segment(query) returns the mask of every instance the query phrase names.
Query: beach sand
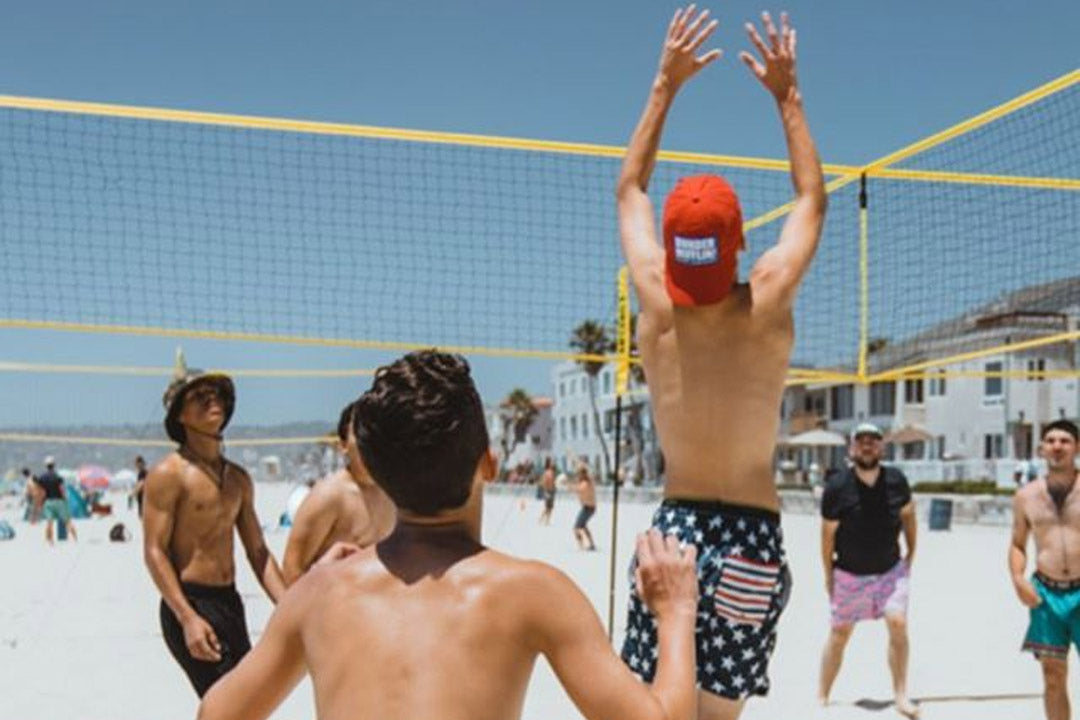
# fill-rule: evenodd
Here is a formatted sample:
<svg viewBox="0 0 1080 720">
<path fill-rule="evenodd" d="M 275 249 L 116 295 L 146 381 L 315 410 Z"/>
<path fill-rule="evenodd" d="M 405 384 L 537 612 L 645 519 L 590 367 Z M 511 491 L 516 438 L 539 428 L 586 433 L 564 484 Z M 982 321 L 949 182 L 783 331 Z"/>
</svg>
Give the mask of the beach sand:
<svg viewBox="0 0 1080 720">
<path fill-rule="evenodd" d="M 24 524 L 12 498 L 3 498 L 0 515 L 16 528 L 17 538 L 0 544 L 0 684 L 6 717 L 58 720 L 177 720 L 195 717 L 196 697 L 162 642 L 158 621 L 158 595 L 141 561 L 141 528 L 121 493 L 110 498 L 118 512 L 111 518 L 78 521 L 79 542 L 46 546 L 43 526 Z M 910 691 L 922 704 L 923 719 L 1014 720 L 1042 717 L 1040 674 L 1036 662 L 1018 651 L 1028 616 L 1016 599 L 1006 572 L 1007 526 L 956 526 L 949 532 L 928 532 L 923 517 L 912 583 Z M 750 700 L 743 715 L 747 720 L 825 718 L 838 720 L 894 717 L 887 663 L 884 623 L 867 623 L 856 630 L 833 694 L 834 705 L 822 710 L 815 702 L 819 655 L 829 626 L 819 558 L 819 522 L 813 515 L 786 515 L 782 523 L 794 579 L 793 598 L 782 620 L 778 645 L 771 665 L 772 691 L 768 697 Z M 611 505 L 602 503 L 591 525 L 600 552 L 578 552 L 570 530 L 579 505 L 570 495 L 560 492 L 550 528 L 536 525 L 540 507 L 529 488 L 517 494 L 490 494 L 485 501 L 484 541 L 503 552 L 549 562 L 571 575 L 591 598 L 602 621 L 607 621 Z M 580 717 L 542 658 L 538 663 L 524 709 L 526 720 L 572 719 Z M 619 639 L 625 610 L 627 566 L 634 534 L 648 526 L 652 505 L 624 503 L 620 508 L 617 570 L 616 635 Z M 283 484 L 258 484 L 257 504 L 270 548 L 280 558 L 288 533 L 275 527 L 291 487 Z M 255 581 L 237 542 L 238 585 L 255 641 L 273 608 Z M 282 720 L 315 718 L 310 684 L 306 679 L 272 717 Z M 118 520 L 133 529 L 134 541 L 123 544 L 108 543 L 108 529 Z M 1069 679 L 1076 688 L 1075 669 Z"/>
</svg>

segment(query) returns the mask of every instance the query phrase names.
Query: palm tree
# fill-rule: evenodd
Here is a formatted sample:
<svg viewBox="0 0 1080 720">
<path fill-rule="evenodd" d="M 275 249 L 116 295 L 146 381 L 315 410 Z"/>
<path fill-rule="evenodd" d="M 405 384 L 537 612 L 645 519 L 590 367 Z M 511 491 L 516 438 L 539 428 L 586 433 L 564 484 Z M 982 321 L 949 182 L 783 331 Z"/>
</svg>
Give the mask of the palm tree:
<svg viewBox="0 0 1080 720">
<path fill-rule="evenodd" d="M 503 452 L 503 463 L 507 462 L 511 454 L 518 444 L 525 441 L 528 431 L 538 412 L 530 395 L 523 388 L 513 388 L 499 406 L 499 415 L 503 425 L 503 431 L 501 441 Z"/>
<path fill-rule="evenodd" d="M 612 341 L 606 327 L 595 320 L 585 320 L 574 329 L 569 344 L 571 349 L 581 355 L 605 355 L 613 350 Z M 605 363 L 597 360 L 578 360 L 578 364 L 584 371 L 588 378 L 589 394 L 593 415 L 595 434 L 600 442 L 604 460 L 604 477 L 611 477 L 611 461 L 607 445 L 601 425 L 596 396 L 596 380 Z"/>
</svg>

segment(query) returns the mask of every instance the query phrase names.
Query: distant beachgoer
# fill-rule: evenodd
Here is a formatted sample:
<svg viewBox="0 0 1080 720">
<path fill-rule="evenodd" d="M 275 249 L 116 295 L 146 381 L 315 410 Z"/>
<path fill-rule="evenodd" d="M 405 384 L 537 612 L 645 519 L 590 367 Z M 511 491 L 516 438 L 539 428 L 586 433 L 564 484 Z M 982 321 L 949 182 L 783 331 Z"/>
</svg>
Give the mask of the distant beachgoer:
<svg viewBox="0 0 1080 720">
<path fill-rule="evenodd" d="M 1013 479 L 1018 488 L 1038 478 L 1038 464 L 1032 459 L 1028 458 L 1019 460 L 1014 469 Z"/>
<path fill-rule="evenodd" d="M 143 513 L 143 504 L 146 480 L 148 473 L 147 466 L 144 458 L 140 455 L 134 459 L 137 475 L 137 479 L 132 494 L 137 505 L 138 516 L 141 518 Z"/>
<path fill-rule="evenodd" d="M 145 562 L 162 598 L 159 610 L 162 633 L 167 646 L 200 697 L 219 679 L 235 666 L 251 647 L 243 604 L 235 588 L 234 531 L 238 532 L 254 574 L 272 601 L 277 602 L 286 589 L 278 565 L 267 548 L 254 503 L 254 484 L 245 470 L 222 456 L 222 434 L 235 408 L 235 388 L 228 375 L 193 372 L 181 367 L 164 395 L 166 433 L 180 446 L 152 468 L 146 479 L 143 521 Z"/>
<path fill-rule="evenodd" d="M 292 518 L 292 525 L 282 563 L 282 572 L 287 585 L 291 585 L 337 542 L 345 542 L 362 548 L 382 540 L 393 530 L 396 518 L 396 509 L 388 496 L 370 477 L 356 449 L 352 423 L 353 401 L 341 411 L 337 429 L 340 450 L 346 460 L 346 466 L 314 485 Z"/>
<path fill-rule="evenodd" d="M 889 641 L 888 659 L 892 677 L 896 709 L 903 715 L 914 718 L 919 712 L 907 693 L 908 645 L 907 614 L 910 572 L 915 553 L 917 532 L 915 509 L 907 479 L 898 469 L 882 465 L 884 447 L 882 430 L 870 423 L 862 423 L 854 430 L 850 448 L 852 467 L 830 474 L 822 499 L 822 554 L 826 588 L 831 610 L 831 629 L 823 655 L 820 675 L 819 702 L 827 706 L 831 689 L 841 666 L 844 650 L 857 622 L 885 618 Z M 901 556 L 899 541 L 902 530 L 907 553 Z"/>
<path fill-rule="evenodd" d="M 549 457 L 545 461 L 544 467 L 538 487 L 539 493 L 543 503 L 543 510 L 538 521 L 542 525 L 550 525 L 556 494 L 556 474 L 553 459 Z"/>
<path fill-rule="evenodd" d="M 1070 645 L 1080 647 L 1080 493 L 1077 489 L 1078 426 L 1067 420 L 1057 420 L 1043 427 L 1039 452 L 1047 463 L 1047 473 L 1044 478 L 1027 484 L 1016 492 L 1013 503 L 1013 528 L 1009 556 L 1011 578 L 1018 598 L 1029 610 L 1029 625 L 1023 644 L 1023 650 L 1032 652 L 1041 665 L 1044 684 L 1044 707 L 1047 720 L 1066 720 L 1071 716 L 1067 686 L 1067 661 Z M 1029 580 L 1026 575 L 1028 536 L 1033 534 L 1035 542 L 1035 573 Z"/>
<path fill-rule="evenodd" d="M 25 499 L 27 506 L 27 519 L 31 524 L 35 524 L 40 519 L 44 500 L 44 493 L 40 485 L 35 482 L 36 479 L 29 468 L 24 467 L 21 472 L 24 478 L 25 486 Z"/>
<path fill-rule="evenodd" d="M 595 486 L 587 467 L 584 464 L 578 467 L 577 474 L 576 490 L 581 506 L 574 524 L 574 535 L 580 550 L 596 551 L 596 545 L 587 525 L 596 510 L 596 495 Z"/>
<path fill-rule="evenodd" d="M 45 459 L 46 471 L 33 481 L 41 488 L 43 498 L 42 511 L 42 516 L 46 522 L 45 535 L 46 540 L 50 545 L 54 544 L 53 524 L 62 525 L 73 541 L 78 540 L 74 524 L 72 520 L 67 499 L 67 492 L 63 478 L 55 470 L 55 460 L 50 456 Z"/>
</svg>

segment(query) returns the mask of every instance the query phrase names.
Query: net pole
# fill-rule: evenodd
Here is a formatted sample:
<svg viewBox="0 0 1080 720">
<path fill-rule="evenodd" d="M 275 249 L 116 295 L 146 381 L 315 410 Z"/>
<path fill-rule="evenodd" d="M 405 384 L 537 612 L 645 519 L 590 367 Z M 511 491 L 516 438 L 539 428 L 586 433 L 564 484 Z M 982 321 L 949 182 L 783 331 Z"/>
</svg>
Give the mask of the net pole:
<svg viewBox="0 0 1080 720">
<path fill-rule="evenodd" d="M 611 543 L 609 572 L 608 633 L 609 641 L 613 642 L 614 635 L 615 587 L 615 581 L 617 557 L 617 537 L 619 500 L 621 481 L 619 473 L 620 462 L 621 432 L 622 396 L 617 394 L 616 402 L 615 446 L 614 457 L 615 470 L 613 484 L 613 494 Z"/>
<path fill-rule="evenodd" d="M 608 607 L 608 632 L 609 642 L 614 642 L 615 582 L 617 557 L 618 517 L 620 489 L 622 401 L 628 385 L 630 358 L 630 315 L 628 269 L 624 266 L 618 272 L 617 289 L 618 295 L 616 333 L 616 379 L 615 436 L 612 523 L 610 546 Z"/>
<path fill-rule="evenodd" d="M 869 269 L 868 246 L 868 201 L 866 175 L 864 172 L 860 177 L 859 208 L 859 262 L 860 284 L 860 321 L 857 374 L 859 381 L 865 383 L 867 376 L 869 321 Z"/>
</svg>

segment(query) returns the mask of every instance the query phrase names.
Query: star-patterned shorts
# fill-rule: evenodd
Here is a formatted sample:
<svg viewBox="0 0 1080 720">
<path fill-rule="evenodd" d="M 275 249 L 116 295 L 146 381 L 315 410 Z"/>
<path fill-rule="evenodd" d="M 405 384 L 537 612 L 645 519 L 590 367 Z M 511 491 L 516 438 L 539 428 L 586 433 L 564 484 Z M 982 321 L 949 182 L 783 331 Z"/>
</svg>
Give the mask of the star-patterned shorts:
<svg viewBox="0 0 1080 720">
<path fill-rule="evenodd" d="M 674 534 L 683 542 L 696 545 L 700 594 L 696 626 L 697 687 L 721 697 L 736 700 L 769 692 L 768 664 L 775 645 L 777 623 L 790 595 L 791 576 L 786 562 L 778 513 L 714 501 L 666 499 L 655 513 L 652 526 L 665 535 Z M 630 571 L 630 599 L 626 635 L 622 651 L 622 660 L 647 683 L 655 676 L 658 652 L 656 622 L 635 591 L 633 562 Z"/>
</svg>

